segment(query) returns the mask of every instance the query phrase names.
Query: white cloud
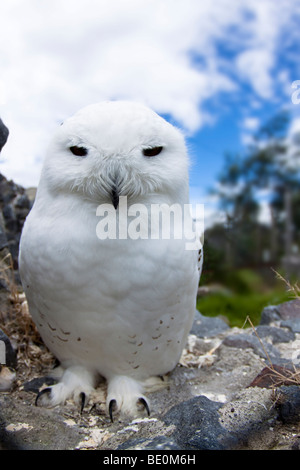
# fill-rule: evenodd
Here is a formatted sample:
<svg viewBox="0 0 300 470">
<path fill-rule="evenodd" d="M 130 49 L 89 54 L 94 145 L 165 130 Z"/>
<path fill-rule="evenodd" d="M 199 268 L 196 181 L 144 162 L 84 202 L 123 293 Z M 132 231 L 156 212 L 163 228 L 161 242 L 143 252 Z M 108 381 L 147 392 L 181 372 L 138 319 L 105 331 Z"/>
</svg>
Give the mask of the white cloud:
<svg viewBox="0 0 300 470">
<path fill-rule="evenodd" d="M 84 105 L 104 99 L 126 98 L 143 101 L 160 113 L 168 114 L 188 133 L 193 133 L 211 119 L 206 102 L 222 93 L 236 93 L 240 77 L 249 83 L 259 97 L 270 97 L 272 88 L 272 68 L 276 55 L 276 41 L 284 24 L 288 23 L 293 13 L 291 0 L 288 8 L 285 1 L 252 0 L 246 4 L 232 0 L 217 0 L 213 2 L 200 2 L 196 0 L 101 0 L 11 0 L 0 4 L 0 91 L 1 117 L 10 129 L 10 137 L 1 155 L 0 171 L 23 185 L 36 185 L 41 162 L 49 137 L 58 123 Z M 234 44 L 235 60 L 220 58 L 219 45 Z"/>
<path fill-rule="evenodd" d="M 245 118 L 242 124 L 242 127 L 247 130 L 254 131 L 258 129 L 260 124 L 260 120 L 258 118 L 254 117 L 248 117 L 246 118 Z"/>
<path fill-rule="evenodd" d="M 255 131 L 259 129 L 260 123 L 261 125 L 260 120 L 256 117 L 252 117 L 248 116 L 247 118 L 246 116 L 240 126 L 242 130 L 241 132 L 240 139 L 243 146 L 250 146 L 253 144 L 255 140 L 254 135 Z"/>
</svg>

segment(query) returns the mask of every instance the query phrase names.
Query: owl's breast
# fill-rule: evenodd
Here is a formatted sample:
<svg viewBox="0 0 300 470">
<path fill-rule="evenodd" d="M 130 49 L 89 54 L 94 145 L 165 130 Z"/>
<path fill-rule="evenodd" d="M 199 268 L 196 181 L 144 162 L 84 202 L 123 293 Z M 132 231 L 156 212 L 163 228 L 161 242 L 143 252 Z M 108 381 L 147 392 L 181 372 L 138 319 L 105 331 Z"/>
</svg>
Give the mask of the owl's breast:
<svg viewBox="0 0 300 470">
<path fill-rule="evenodd" d="M 167 371 L 170 364 L 177 361 L 194 314 L 197 284 L 197 271 L 195 254 L 185 250 L 183 240 L 119 239 L 99 239 L 96 234 L 96 222 L 82 225 L 80 220 L 67 224 L 65 219 L 50 225 L 34 218 L 28 220 L 22 236 L 20 260 L 21 277 L 31 313 L 46 343 L 56 356 L 65 361 L 75 359 L 99 364 L 99 357 L 105 353 L 121 372 L 137 373 L 141 364 L 148 364 L 147 369 L 155 367 L 162 351 L 170 351 L 160 372 Z M 104 362 L 99 371 L 107 375 Z"/>
</svg>

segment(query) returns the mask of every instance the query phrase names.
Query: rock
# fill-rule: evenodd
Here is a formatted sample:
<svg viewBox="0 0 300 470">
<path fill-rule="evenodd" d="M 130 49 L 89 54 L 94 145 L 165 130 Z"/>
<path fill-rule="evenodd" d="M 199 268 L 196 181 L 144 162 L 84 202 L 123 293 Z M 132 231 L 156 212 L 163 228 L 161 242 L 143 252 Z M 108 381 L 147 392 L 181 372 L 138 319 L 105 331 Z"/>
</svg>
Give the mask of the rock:
<svg viewBox="0 0 300 470">
<path fill-rule="evenodd" d="M 237 445 L 237 439 L 229 433 L 220 425 L 218 411 L 222 405 L 220 403 L 212 401 L 204 396 L 199 396 L 175 406 L 163 416 L 164 422 L 168 425 L 173 425 L 176 429 L 172 436 L 181 449 L 194 450 L 222 450 L 229 449 Z"/>
<path fill-rule="evenodd" d="M 5 222 L 4 221 L 3 215 L 0 211 L 0 251 L 7 247 L 8 245 L 7 237 L 6 232 Z"/>
<path fill-rule="evenodd" d="M 10 340 L 6 334 L 0 329 L 0 345 L 1 349 L 0 352 L 4 351 L 4 355 L 5 355 L 3 364 L 8 367 L 12 368 L 16 368 L 17 362 L 17 354 L 10 341 Z M 3 349 L 1 346 L 4 344 L 4 345 Z M 2 355 L 1 353 L 0 360 Z M 2 363 L 1 359 L 0 363 Z"/>
<path fill-rule="evenodd" d="M 151 438 L 147 440 L 142 438 L 138 439 L 134 439 L 127 441 L 118 447 L 117 450 L 144 450 L 148 451 L 152 450 L 161 451 L 183 450 L 177 442 L 171 438 L 164 436 L 158 436 L 151 439 Z"/>
<path fill-rule="evenodd" d="M 270 426 L 277 418 L 277 414 L 273 407 L 272 392 L 271 390 L 260 389 L 252 390 L 247 389 L 239 393 L 230 403 L 224 404 L 212 401 L 203 396 L 196 397 L 186 402 L 184 402 L 174 407 L 163 416 L 164 422 L 168 425 L 176 426 L 172 437 L 178 444 L 179 448 L 189 450 L 229 450 L 247 446 L 249 441 L 253 435 L 262 434 L 266 428 Z"/>
<path fill-rule="evenodd" d="M 225 321 L 217 317 L 206 317 L 196 310 L 195 315 L 194 322 L 191 330 L 191 334 L 193 334 L 201 338 L 217 336 L 219 334 L 230 328 L 225 322 Z"/>
<path fill-rule="evenodd" d="M 300 417 L 300 387 L 296 385 L 291 386 L 283 386 L 278 390 L 277 395 L 278 395 L 275 404 L 278 411 L 278 416 L 280 420 L 284 423 L 295 424 L 299 423 Z"/>
<path fill-rule="evenodd" d="M 49 386 L 53 385 L 58 382 L 52 377 L 44 376 L 46 377 L 38 377 L 24 383 L 24 390 L 30 392 L 36 393 L 37 394 L 42 387 L 43 386 Z"/>
<path fill-rule="evenodd" d="M 265 359 L 269 357 L 276 359 L 280 357 L 280 354 L 276 348 L 270 344 L 266 342 L 262 343 L 257 337 L 250 334 L 242 333 L 240 334 L 235 334 L 229 335 L 224 339 L 224 343 L 226 346 L 244 349 L 250 348 L 253 349 L 256 354 Z"/>
<path fill-rule="evenodd" d="M 269 337 L 271 338 L 273 344 L 292 341 L 296 338 L 294 333 L 299 331 L 286 331 L 281 328 L 269 326 L 267 325 L 260 325 L 256 327 L 256 333 L 260 338 L 264 338 Z M 253 335 L 255 335 L 255 332 L 253 332 Z M 284 325 L 280 324 L 282 325 L 280 326 L 286 326 Z M 290 327 L 293 328 L 293 325 Z"/>
<path fill-rule="evenodd" d="M 269 426 L 277 420 L 277 414 L 273 404 L 273 391 L 266 389 L 256 388 L 254 389 L 246 389 L 237 394 L 230 402 L 225 404 L 219 409 L 220 423 L 230 435 L 235 437 L 238 442 L 239 447 L 243 446 L 247 446 L 253 435 L 261 436 Z"/>
<path fill-rule="evenodd" d="M 32 450 L 65 450 L 74 449 L 79 441 L 83 439 L 83 429 L 77 425 L 71 426 L 65 423 L 66 419 L 62 413 L 58 413 L 53 409 L 49 409 L 26 405 L 21 401 L 14 402 L 11 397 L 11 394 L 2 394 L 0 397 L 1 402 L 0 429 L 0 446 L 5 449 Z M 10 413 L 5 413 L 9 407 Z"/>
<path fill-rule="evenodd" d="M 290 301 L 280 304 L 277 308 L 279 315 L 282 320 L 300 320 L 300 299 L 295 299 Z"/>
<path fill-rule="evenodd" d="M 0 365 L 0 392 L 7 392 L 11 391 L 14 385 L 14 383 L 16 379 L 16 372 L 12 369 L 8 367 L 3 366 L 1 367 Z"/>
<path fill-rule="evenodd" d="M 280 325 L 282 327 L 288 328 L 294 333 L 300 333 L 300 317 L 299 319 L 289 320 L 282 321 Z"/>
<path fill-rule="evenodd" d="M 270 337 L 272 341 L 273 344 L 280 343 L 289 343 L 287 342 L 292 341 L 296 338 L 295 337 L 294 333 L 291 331 L 286 331 L 281 328 L 273 327 L 275 326 L 264 325 L 260 325 L 255 328 L 256 332 L 257 335 L 261 338 L 265 338 Z M 255 332 L 253 332 L 252 335 L 255 335 Z"/>
<path fill-rule="evenodd" d="M 5 144 L 6 144 L 9 133 L 9 132 L 8 128 L 4 125 L 3 121 L 0 118 L 0 153 Z"/>
<path fill-rule="evenodd" d="M 295 320 L 300 319 L 300 299 L 293 299 L 295 300 L 288 301 L 276 306 L 269 306 L 263 309 L 260 324 L 262 325 L 266 325 L 276 321 L 285 320 Z"/>
<path fill-rule="evenodd" d="M 278 309 L 277 306 L 268 306 L 264 308 L 261 314 L 260 326 L 261 325 L 268 325 L 273 322 L 279 320 L 280 320 L 280 314 Z"/>
<path fill-rule="evenodd" d="M 249 387 L 272 388 L 287 382 L 287 385 L 291 385 L 291 381 L 289 380 L 293 372 L 293 367 L 284 367 L 277 365 L 272 365 L 272 367 L 268 366 L 262 369 L 262 370 L 254 380 L 250 383 Z"/>
<path fill-rule="evenodd" d="M 4 176 L 0 174 L 0 250 L 7 249 L 11 253 L 15 271 L 18 267 L 18 263 L 19 243 L 22 229 L 26 218 L 32 206 L 33 202 L 23 187 L 18 185 L 11 181 L 8 181 Z"/>
</svg>

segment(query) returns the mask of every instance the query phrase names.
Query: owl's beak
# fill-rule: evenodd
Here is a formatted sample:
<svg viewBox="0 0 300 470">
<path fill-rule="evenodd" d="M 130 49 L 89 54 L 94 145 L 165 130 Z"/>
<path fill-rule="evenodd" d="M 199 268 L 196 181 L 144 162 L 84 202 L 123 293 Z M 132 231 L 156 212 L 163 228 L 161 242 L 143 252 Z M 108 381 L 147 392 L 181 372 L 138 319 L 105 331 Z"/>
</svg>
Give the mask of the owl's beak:
<svg viewBox="0 0 300 470">
<path fill-rule="evenodd" d="M 113 205 L 115 209 L 116 210 L 117 210 L 119 203 L 119 194 L 118 189 L 116 186 L 112 189 L 111 194 L 111 200 Z"/>
</svg>

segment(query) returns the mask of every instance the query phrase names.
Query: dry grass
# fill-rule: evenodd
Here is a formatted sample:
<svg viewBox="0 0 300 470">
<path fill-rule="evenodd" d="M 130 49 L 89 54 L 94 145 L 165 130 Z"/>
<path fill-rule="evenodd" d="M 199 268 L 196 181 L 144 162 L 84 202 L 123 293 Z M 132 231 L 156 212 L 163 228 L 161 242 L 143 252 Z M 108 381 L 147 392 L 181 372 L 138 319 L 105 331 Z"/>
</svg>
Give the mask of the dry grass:
<svg viewBox="0 0 300 470">
<path fill-rule="evenodd" d="M 246 317 L 245 324 L 249 322 L 252 328 L 254 333 L 258 339 L 268 360 L 270 365 L 267 365 L 266 368 L 269 369 L 269 375 L 272 379 L 274 388 L 283 385 L 300 385 L 300 369 L 297 369 L 293 363 L 289 364 L 285 367 L 278 367 L 274 366 L 270 358 L 268 353 L 265 348 L 263 343 L 256 330 L 249 316 Z M 283 282 L 287 286 L 287 290 L 291 293 L 294 299 L 300 299 L 300 288 L 298 284 L 292 284 L 288 281 L 280 274 L 277 271 L 273 270 L 277 278 Z"/>
<path fill-rule="evenodd" d="M 27 377 L 31 375 L 33 370 L 36 374 L 48 367 L 54 362 L 53 356 L 44 345 L 39 333 L 30 315 L 25 295 L 21 287 L 16 282 L 11 254 L 9 253 L 0 260 L 0 279 L 7 289 L 1 291 L 0 304 L 0 327 L 9 338 L 13 345 L 17 350 L 18 364 L 17 369 L 22 375 Z"/>
<path fill-rule="evenodd" d="M 258 339 L 268 360 L 270 365 L 266 365 L 265 368 L 269 370 L 269 376 L 272 380 L 274 387 L 278 387 L 282 385 L 300 385 L 300 370 L 296 368 L 294 364 L 288 365 L 285 367 L 278 367 L 273 364 L 267 351 L 253 324 L 251 320 L 248 315 L 245 322 L 249 322 L 254 333 Z"/>
<path fill-rule="evenodd" d="M 300 297 L 300 288 L 298 284 L 299 283 L 292 284 L 288 281 L 279 273 L 275 270 L 273 268 L 273 271 L 278 279 L 284 283 L 287 287 L 288 292 L 291 292 L 292 296 L 299 299 Z"/>
</svg>

